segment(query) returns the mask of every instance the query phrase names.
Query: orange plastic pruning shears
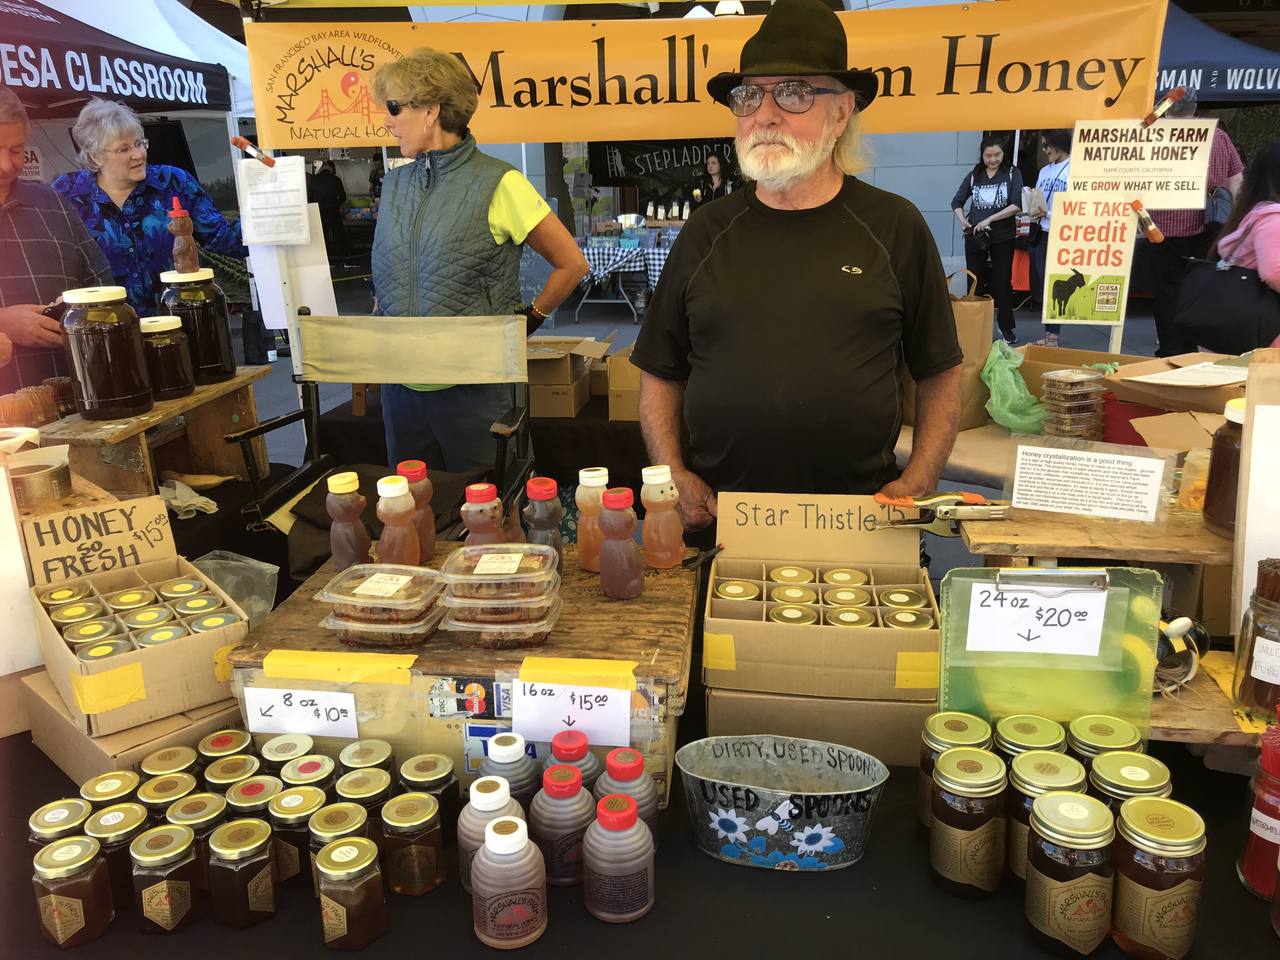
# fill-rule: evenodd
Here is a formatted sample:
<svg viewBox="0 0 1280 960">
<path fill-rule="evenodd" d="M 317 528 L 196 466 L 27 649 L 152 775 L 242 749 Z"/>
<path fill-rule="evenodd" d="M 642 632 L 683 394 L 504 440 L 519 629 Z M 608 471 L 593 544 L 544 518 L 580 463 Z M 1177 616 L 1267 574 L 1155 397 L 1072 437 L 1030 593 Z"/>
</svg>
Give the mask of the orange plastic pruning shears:
<svg viewBox="0 0 1280 960">
<path fill-rule="evenodd" d="M 907 518 L 876 522 L 875 529 L 912 526 L 945 538 L 959 536 L 958 522 L 962 520 L 1000 520 L 1009 518 L 1009 505 L 1007 501 L 989 500 L 980 494 L 967 491 L 955 492 L 939 492 L 923 497 L 891 497 L 878 493 L 874 497 L 876 504 L 918 510 L 918 518 Z"/>
</svg>

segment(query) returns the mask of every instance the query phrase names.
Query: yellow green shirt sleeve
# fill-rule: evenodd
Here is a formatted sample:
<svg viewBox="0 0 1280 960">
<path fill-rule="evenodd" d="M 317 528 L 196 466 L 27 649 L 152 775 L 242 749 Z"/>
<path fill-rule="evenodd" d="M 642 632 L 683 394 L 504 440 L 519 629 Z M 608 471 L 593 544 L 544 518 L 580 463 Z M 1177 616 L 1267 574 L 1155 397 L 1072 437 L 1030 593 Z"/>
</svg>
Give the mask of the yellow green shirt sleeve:
<svg viewBox="0 0 1280 960">
<path fill-rule="evenodd" d="M 510 170 L 503 177 L 493 195 L 488 212 L 488 223 L 491 234 L 496 244 L 501 245 L 508 242 L 523 244 L 528 235 L 551 211 L 549 205 L 524 175 L 519 170 Z"/>
</svg>

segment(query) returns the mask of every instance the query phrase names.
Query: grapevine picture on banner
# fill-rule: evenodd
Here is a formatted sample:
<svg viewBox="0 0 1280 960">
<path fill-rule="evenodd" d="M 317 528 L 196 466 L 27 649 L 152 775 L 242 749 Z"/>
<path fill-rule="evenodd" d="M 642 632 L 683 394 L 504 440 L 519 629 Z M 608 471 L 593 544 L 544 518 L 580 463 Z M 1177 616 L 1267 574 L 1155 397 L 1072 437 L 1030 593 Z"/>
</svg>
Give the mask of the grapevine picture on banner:
<svg viewBox="0 0 1280 960">
<path fill-rule="evenodd" d="M 1049 235 L 1043 296 L 1045 322 L 1120 325 L 1124 321 L 1137 224 L 1137 217 L 1128 201 L 1108 194 L 1069 190 L 1055 196 Z"/>
<path fill-rule="evenodd" d="M 1197 209 L 1205 206 L 1207 173 L 1217 119 L 1163 119 L 1144 129 L 1138 120 L 1097 120 L 1076 122 L 1068 188 L 1129 201 L 1139 199 L 1147 209 Z"/>
</svg>

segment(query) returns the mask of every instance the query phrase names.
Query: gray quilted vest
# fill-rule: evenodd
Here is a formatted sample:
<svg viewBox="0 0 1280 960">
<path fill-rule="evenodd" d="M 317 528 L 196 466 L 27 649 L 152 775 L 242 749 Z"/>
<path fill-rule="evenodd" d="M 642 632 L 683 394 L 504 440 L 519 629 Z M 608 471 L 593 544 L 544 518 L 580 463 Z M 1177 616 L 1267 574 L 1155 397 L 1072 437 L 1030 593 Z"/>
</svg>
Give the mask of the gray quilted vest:
<svg viewBox="0 0 1280 960">
<path fill-rule="evenodd" d="M 522 247 L 512 242 L 496 245 L 488 225 L 489 206 L 501 179 L 513 166 L 481 153 L 469 132 L 458 145 L 448 150 L 419 154 L 414 162 L 386 172 L 372 248 L 372 276 L 380 313 L 395 316 L 476 316 L 512 314 L 521 305 L 520 264 Z"/>
</svg>

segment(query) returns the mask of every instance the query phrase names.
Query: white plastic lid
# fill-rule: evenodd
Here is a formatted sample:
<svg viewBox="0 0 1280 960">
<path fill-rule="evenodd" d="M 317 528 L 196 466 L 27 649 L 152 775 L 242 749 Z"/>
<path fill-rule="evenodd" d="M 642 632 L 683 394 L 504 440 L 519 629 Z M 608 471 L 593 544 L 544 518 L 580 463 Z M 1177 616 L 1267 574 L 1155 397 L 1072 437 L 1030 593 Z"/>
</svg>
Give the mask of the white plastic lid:
<svg viewBox="0 0 1280 960">
<path fill-rule="evenodd" d="M 175 270 L 162 272 L 160 276 L 161 282 L 166 284 L 203 281 L 208 281 L 214 279 L 214 271 L 210 268 L 201 268 L 189 273 L 182 273 Z"/>
<path fill-rule="evenodd" d="M 121 286 L 98 286 L 72 289 L 63 292 L 63 302 L 70 304 L 91 304 L 113 302 L 125 300 L 127 295 L 125 287 Z"/>
<path fill-rule="evenodd" d="M 381 477 L 377 483 L 377 492 L 379 497 L 392 498 L 407 495 L 409 491 L 407 478 L 399 476 Z"/>
<path fill-rule="evenodd" d="M 510 798 L 510 791 L 508 782 L 505 778 L 498 776 L 487 776 L 478 779 L 472 783 L 469 791 L 471 805 L 478 811 L 490 811 L 497 810 L 506 805 Z"/>
<path fill-rule="evenodd" d="M 150 333 L 156 333 L 179 329 L 182 324 L 181 318 L 173 316 L 157 316 L 140 319 L 141 331 L 144 335 Z"/>
<path fill-rule="evenodd" d="M 669 465 L 654 465 L 642 469 L 642 480 L 643 484 L 662 485 L 670 483 L 672 479 L 671 470 Z"/>
<path fill-rule="evenodd" d="M 1245 398 L 1237 398 L 1228 401 L 1224 407 L 1223 416 L 1228 420 L 1237 424 L 1243 425 L 1245 421 L 1247 404 Z"/>
<path fill-rule="evenodd" d="M 609 483 L 609 476 L 607 467 L 590 467 L 579 470 L 579 485 L 593 487 L 607 487 Z"/>
<path fill-rule="evenodd" d="M 486 824 L 485 831 L 485 848 L 496 854 L 511 854 L 520 852 L 528 843 L 528 827 L 524 820 L 514 817 L 500 817 Z"/>
<path fill-rule="evenodd" d="M 489 741 L 488 756 L 496 762 L 505 763 L 517 762 L 525 756 L 525 738 L 520 734 L 505 732 L 492 737 Z"/>
</svg>

